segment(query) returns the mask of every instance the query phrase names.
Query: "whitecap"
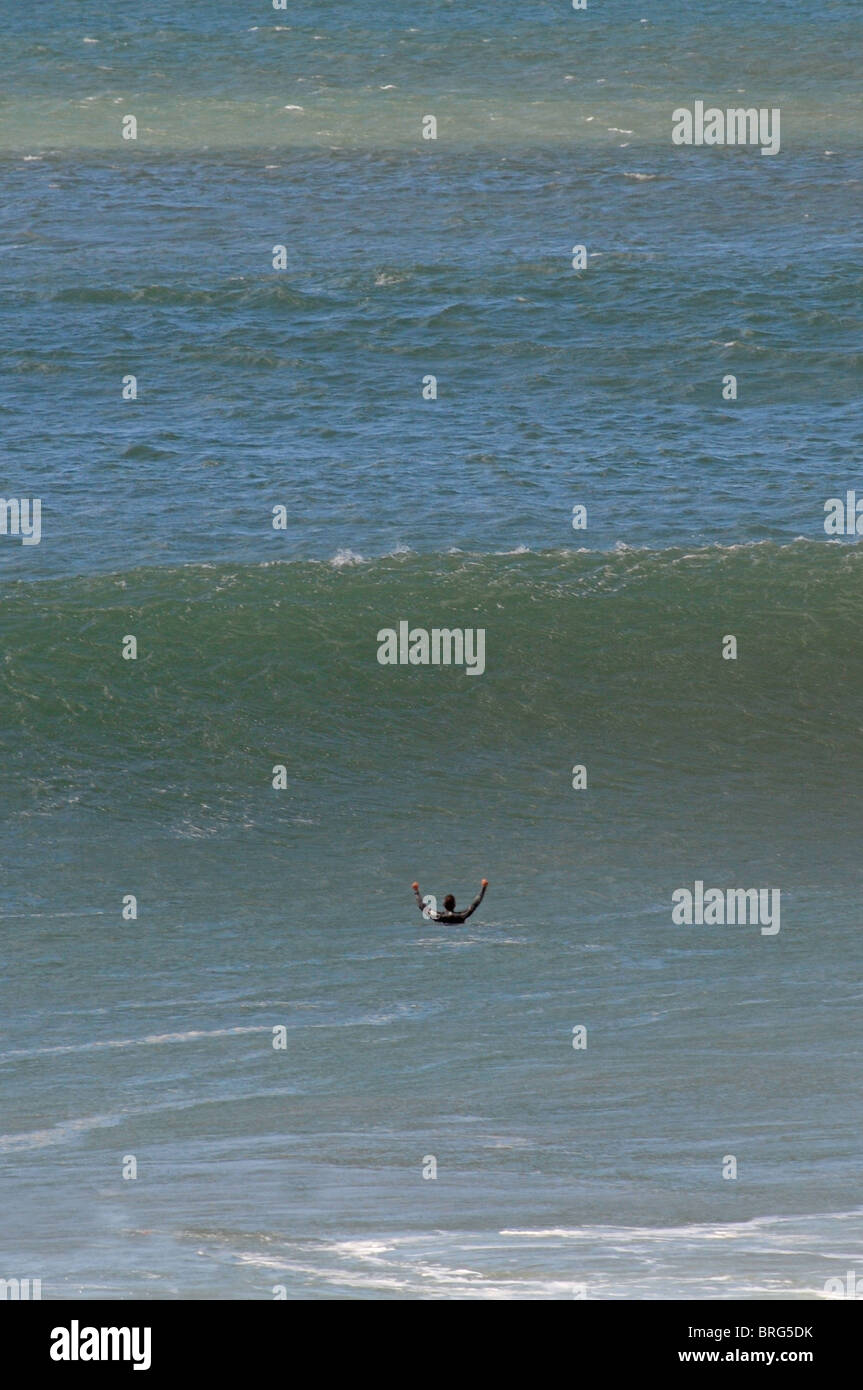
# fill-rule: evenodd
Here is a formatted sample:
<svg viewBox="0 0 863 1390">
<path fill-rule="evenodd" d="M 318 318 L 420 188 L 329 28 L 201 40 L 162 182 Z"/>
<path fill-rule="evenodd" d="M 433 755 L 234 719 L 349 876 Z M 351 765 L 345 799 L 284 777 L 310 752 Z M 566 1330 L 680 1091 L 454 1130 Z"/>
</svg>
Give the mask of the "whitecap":
<svg viewBox="0 0 863 1390">
<path fill-rule="evenodd" d="M 329 561 L 330 565 L 336 568 L 351 566 L 364 563 L 364 557 L 348 548 L 344 548 L 339 550 Z"/>
</svg>

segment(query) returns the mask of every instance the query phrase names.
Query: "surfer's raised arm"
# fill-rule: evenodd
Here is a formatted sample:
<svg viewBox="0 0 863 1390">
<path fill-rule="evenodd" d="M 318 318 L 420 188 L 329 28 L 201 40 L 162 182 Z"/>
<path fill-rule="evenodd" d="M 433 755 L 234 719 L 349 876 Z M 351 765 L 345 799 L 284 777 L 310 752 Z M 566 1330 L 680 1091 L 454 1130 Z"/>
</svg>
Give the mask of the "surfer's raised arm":
<svg viewBox="0 0 863 1390">
<path fill-rule="evenodd" d="M 412 886 L 419 909 L 428 920 L 449 925 L 460 925 L 473 913 L 482 901 L 489 881 L 483 878 L 481 885 L 481 891 L 467 909 L 457 910 L 455 897 L 451 893 L 446 895 L 443 901 L 443 911 L 425 903 L 419 888 L 418 882 L 414 882 Z M 434 903 L 435 899 L 430 896 L 430 903 Z"/>
<path fill-rule="evenodd" d="M 484 878 L 481 882 L 481 888 L 480 892 L 464 912 L 464 921 L 473 913 L 482 901 L 488 886 L 488 880 Z"/>
</svg>

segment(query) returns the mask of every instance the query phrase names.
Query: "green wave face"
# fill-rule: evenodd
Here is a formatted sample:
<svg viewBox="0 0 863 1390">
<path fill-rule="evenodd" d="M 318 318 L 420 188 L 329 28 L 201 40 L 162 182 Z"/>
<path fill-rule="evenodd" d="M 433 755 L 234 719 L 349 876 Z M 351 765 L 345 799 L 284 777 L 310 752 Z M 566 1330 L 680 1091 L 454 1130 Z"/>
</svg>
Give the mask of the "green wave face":
<svg viewBox="0 0 863 1390">
<path fill-rule="evenodd" d="M 285 764 L 291 785 L 316 801 L 377 798 L 385 814 L 419 794 L 450 803 L 449 779 L 467 779 L 504 805 L 515 796 L 525 814 L 545 815 L 544 794 L 566 785 L 569 763 L 588 764 L 592 789 L 639 799 L 651 789 L 699 786 L 708 799 L 737 790 L 746 805 L 772 799 L 778 811 L 804 787 L 809 800 L 854 787 L 861 768 L 861 658 L 854 620 L 863 596 L 863 558 L 854 546 L 802 542 L 693 550 L 420 557 L 407 554 L 360 563 L 193 567 L 13 586 L 3 610 L 2 698 L 6 716 L 2 778 L 6 806 L 34 810 L 74 787 L 108 806 L 133 792 L 143 814 L 163 818 L 187 796 L 253 802 L 272 765 Z M 471 679 L 461 667 L 379 665 L 377 633 L 403 622 L 419 628 L 484 629 L 486 671 Z M 137 660 L 123 660 L 122 641 L 137 638 Z M 737 639 L 737 660 L 722 659 L 727 636 Z"/>
</svg>

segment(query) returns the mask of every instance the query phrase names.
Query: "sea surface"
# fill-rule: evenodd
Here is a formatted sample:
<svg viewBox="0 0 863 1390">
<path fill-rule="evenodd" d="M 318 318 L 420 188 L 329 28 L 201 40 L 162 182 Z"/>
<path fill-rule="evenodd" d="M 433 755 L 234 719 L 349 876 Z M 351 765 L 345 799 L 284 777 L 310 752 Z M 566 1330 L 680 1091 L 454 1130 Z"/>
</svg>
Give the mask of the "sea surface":
<svg viewBox="0 0 863 1390">
<path fill-rule="evenodd" d="M 228 0 L 28 6 L 0 1 L 0 493 L 42 501 L 39 545 L 0 534 L 0 1278 L 41 1278 L 43 1298 L 372 1299 L 811 1299 L 862 1266 L 860 813 L 863 794 L 863 555 L 854 538 L 825 535 L 825 501 L 860 491 L 863 163 L 859 3 L 737 0 L 482 3 Z M 673 147 L 671 111 L 694 103 L 781 108 L 781 149 Z M 486 672 L 378 664 L 378 631 L 401 623 L 486 630 Z M 781 889 L 781 928 L 674 924 L 671 893 L 695 885 Z M 409 886 L 467 903 L 487 876 L 488 896 L 463 929 L 422 919 Z"/>
</svg>

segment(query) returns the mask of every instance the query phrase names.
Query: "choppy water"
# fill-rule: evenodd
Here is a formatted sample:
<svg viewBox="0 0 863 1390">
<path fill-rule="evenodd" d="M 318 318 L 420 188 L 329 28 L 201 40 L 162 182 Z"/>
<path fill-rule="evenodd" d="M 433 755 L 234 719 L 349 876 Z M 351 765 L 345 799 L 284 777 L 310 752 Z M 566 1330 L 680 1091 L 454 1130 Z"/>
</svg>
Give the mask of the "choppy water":
<svg viewBox="0 0 863 1390">
<path fill-rule="evenodd" d="M 0 5 L 0 431 L 3 495 L 42 497 L 41 544 L 0 535 L 3 864 L 0 880 L 0 1161 L 5 1192 L 0 1277 L 42 1278 L 46 1297 L 303 1297 L 605 1298 L 821 1297 L 826 1279 L 860 1269 L 859 892 L 862 568 L 856 545 L 824 537 L 824 500 L 859 485 L 861 163 L 857 6 L 591 3 L 585 15 L 558 4 L 401 6 L 219 3 L 27 10 Z M 782 106 L 782 153 L 672 148 L 670 110 L 697 99 Z M 375 633 L 396 623 L 486 628 L 486 674 L 379 666 Z M 671 891 L 694 883 L 782 889 L 782 929 L 672 925 Z M 483 873 L 492 883 L 481 912 L 458 934 L 420 919 L 408 885 L 470 897 Z M 125 113 L 138 113 L 139 141 L 119 138 Z M 439 114 L 438 142 L 419 137 L 426 112 Z M 719 657 L 724 634 L 738 635 L 737 663 Z M 588 765 L 588 791 L 571 789 L 573 764 Z M 574 273 L 570 247 L 585 243 L 590 266 Z M 727 372 L 739 376 L 739 400 L 720 398 Z M 571 530 L 576 502 L 588 505 L 588 531 Z M 138 376 L 138 401 L 120 399 L 125 374 Z M 126 893 L 139 898 L 138 921 L 120 917 Z M 439 377 L 438 401 L 421 398 L 426 373 Z M 136 663 L 119 655 L 127 633 L 140 642 Z M 288 270 L 271 268 L 274 244 L 288 247 Z M 138 1158 L 137 1181 L 120 1178 L 125 1154 Z M 588 1026 L 587 1052 L 572 1050 L 575 1025 Z"/>
</svg>

